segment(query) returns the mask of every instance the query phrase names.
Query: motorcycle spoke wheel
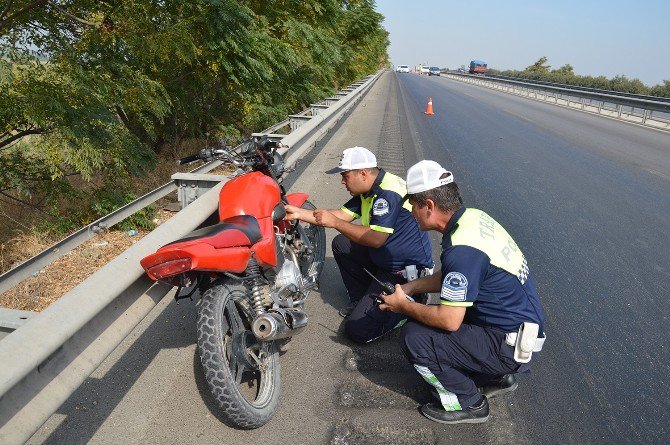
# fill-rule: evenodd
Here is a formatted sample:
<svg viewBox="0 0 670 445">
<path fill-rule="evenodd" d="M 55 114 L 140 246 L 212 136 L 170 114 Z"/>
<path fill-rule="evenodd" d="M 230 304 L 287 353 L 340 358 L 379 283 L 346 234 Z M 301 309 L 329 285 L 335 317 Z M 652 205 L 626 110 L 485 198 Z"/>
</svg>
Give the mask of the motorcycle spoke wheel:
<svg viewBox="0 0 670 445">
<path fill-rule="evenodd" d="M 256 428 L 267 422 L 272 416 L 278 405 L 280 387 L 278 354 L 274 344 L 270 342 L 259 342 L 250 330 L 254 314 L 248 302 L 247 291 L 243 286 L 229 283 L 214 286 L 203 295 L 198 318 L 198 344 L 205 377 L 212 393 L 220 407 L 225 421 L 233 426 L 246 429 Z"/>
<path fill-rule="evenodd" d="M 303 252 L 298 255 L 299 265 L 302 275 L 308 277 L 315 274 L 317 281 L 322 270 L 325 261 L 326 245 L 325 228 L 302 221 L 298 222 L 302 227 L 304 232 L 307 236 L 312 247 L 312 252 Z M 309 201 L 304 202 L 301 208 L 309 210 L 314 210 L 317 208 Z"/>
</svg>

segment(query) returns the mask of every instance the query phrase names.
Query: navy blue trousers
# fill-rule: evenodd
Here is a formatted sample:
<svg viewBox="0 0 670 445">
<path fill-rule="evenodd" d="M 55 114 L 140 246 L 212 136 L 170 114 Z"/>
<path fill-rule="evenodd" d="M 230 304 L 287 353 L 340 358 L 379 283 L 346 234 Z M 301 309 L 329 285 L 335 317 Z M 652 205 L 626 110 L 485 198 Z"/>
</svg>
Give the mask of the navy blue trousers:
<svg viewBox="0 0 670 445">
<path fill-rule="evenodd" d="M 430 385 L 434 396 L 440 400 L 447 410 L 457 410 L 469 407 L 480 401 L 481 396 L 477 389 L 491 380 L 507 374 L 529 371 L 530 364 L 520 364 L 513 360 L 513 347 L 505 343 L 505 333 L 496 329 L 464 324 L 456 331 L 452 332 L 430 327 L 411 320 L 404 325 L 401 335 L 401 346 L 407 358 Z M 436 385 L 434 378 L 440 383 Z"/>
<path fill-rule="evenodd" d="M 401 276 L 389 271 L 382 270 L 372 262 L 369 253 L 369 248 L 353 242 L 343 235 L 339 234 L 332 240 L 332 251 L 351 302 L 356 303 L 356 307 L 345 323 L 345 334 L 352 340 L 359 343 L 366 343 L 378 338 L 395 328 L 400 322 L 406 318 L 404 315 L 380 310 L 372 302 L 382 291 L 381 287 L 362 269 L 367 269 L 381 281 L 396 284 L 402 284 L 407 281 Z"/>
</svg>

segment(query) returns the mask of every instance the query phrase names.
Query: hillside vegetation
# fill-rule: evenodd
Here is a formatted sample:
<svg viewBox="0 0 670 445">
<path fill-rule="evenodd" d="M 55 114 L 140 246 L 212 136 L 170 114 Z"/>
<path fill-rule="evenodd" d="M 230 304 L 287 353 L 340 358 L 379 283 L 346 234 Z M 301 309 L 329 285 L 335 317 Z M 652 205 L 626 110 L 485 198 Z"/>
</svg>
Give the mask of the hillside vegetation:
<svg viewBox="0 0 670 445">
<path fill-rule="evenodd" d="M 4 240 L 19 228 L 61 235 L 93 220 L 134 197 L 133 182 L 154 167 L 161 156 L 173 157 L 183 142 L 223 136 L 232 142 L 278 121 L 387 64 L 388 35 L 373 0 L 291 0 L 279 1 L 223 0 L 16 0 L 0 4 L 0 223 Z"/>
</svg>

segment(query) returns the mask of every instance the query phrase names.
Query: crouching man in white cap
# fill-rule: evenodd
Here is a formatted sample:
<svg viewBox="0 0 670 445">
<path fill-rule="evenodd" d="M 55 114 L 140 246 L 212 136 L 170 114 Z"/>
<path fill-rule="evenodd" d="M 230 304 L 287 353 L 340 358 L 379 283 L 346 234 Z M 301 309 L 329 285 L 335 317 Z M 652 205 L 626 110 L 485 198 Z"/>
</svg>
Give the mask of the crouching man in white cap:
<svg viewBox="0 0 670 445">
<path fill-rule="evenodd" d="M 442 423 L 479 423 L 488 420 L 489 408 L 487 398 L 513 391 L 518 385 L 515 374 L 529 371 L 534 352 L 541 350 L 544 339 L 544 314 L 524 255 L 503 227 L 483 211 L 463 207 L 460 193 L 452 174 L 433 161 L 421 161 L 409 169 L 407 175 L 408 200 L 412 205 L 412 211 L 422 230 L 434 230 L 442 233 L 441 273 L 396 286 L 394 294 L 382 297 L 381 309 L 405 315 L 411 320 L 405 324 L 401 336 L 403 351 L 415 368 L 429 384 L 438 402 L 422 405 L 421 412 L 430 419 Z M 440 304 L 427 306 L 410 301 L 406 296 L 423 292 L 440 292 Z"/>
<path fill-rule="evenodd" d="M 339 312 L 346 318 L 345 333 L 350 339 L 362 343 L 372 341 L 405 322 L 405 315 L 380 310 L 373 302 L 382 289 L 365 270 L 380 280 L 392 284 L 403 283 L 432 271 L 433 265 L 431 249 L 427 234 L 419 229 L 417 222 L 411 215 L 411 206 L 402 200 L 407 190 L 403 179 L 379 168 L 374 154 L 362 146 L 345 149 L 338 166 L 325 173 L 341 173 L 341 182 L 352 196 L 340 209 L 312 211 L 293 206 L 286 206 L 287 219 L 298 219 L 326 227 L 334 228 L 341 233 L 333 239 L 332 250 L 350 299 L 350 305 Z M 351 222 L 360 218 L 360 225 Z"/>
</svg>

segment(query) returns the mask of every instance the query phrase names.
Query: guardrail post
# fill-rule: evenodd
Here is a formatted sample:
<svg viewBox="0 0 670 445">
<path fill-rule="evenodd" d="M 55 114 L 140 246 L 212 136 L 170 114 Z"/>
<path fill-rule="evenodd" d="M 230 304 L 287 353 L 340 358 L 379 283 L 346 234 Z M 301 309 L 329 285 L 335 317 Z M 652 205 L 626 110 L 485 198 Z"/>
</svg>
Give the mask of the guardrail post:
<svg viewBox="0 0 670 445">
<path fill-rule="evenodd" d="M 10 333 L 17 329 L 26 323 L 29 319 L 37 314 L 37 312 L 28 311 L 5 308 L 0 308 L 0 340 Z"/>
<path fill-rule="evenodd" d="M 318 115 L 329 108 L 329 106 L 328 105 L 316 104 L 311 104 L 310 107 L 311 108 L 312 116 L 316 116 Z"/>
<path fill-rule="evenodd" d="M 307 122 L 312 118 L 311 116 L 299 115 L 290 115 L 289 117 L 290 123 L 290 127 L 292 132 L 294 131 L 302 125 Z"/>
<path fill-rule="evenodd" d="M 197 174 L 189 173 L 177 173 L 172 175 L 172 179 L 178 187 L 178 201 L 180 202 L 182 210 L 186 207 L 219 183 L 228 179 L 228 177 L 223 175 Z"/>
</svg>

